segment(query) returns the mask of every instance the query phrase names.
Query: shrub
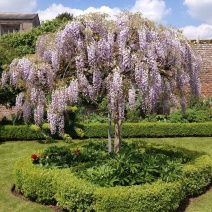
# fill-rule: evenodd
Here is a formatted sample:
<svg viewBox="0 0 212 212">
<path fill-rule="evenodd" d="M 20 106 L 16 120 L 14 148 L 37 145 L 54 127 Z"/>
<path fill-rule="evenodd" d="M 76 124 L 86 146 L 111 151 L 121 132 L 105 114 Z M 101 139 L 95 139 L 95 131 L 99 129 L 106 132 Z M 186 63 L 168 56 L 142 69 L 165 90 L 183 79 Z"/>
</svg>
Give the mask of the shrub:
<svg viewBox="0 0 212 212">
<path fill-rule="evenodd" d="M 73 161 L 74 157 L 74 153 L 69 149 L 66 147 L 62 147 L 53 146 L 49 147 L 41 154 L 40 159 L 39 161 L 42 166 L 51 167 L 65 168 L 70 167 L 70 166 Z"/>
<path fill-rule="evenodd" d="M 0 126 L 0 141 L 11 140 L 31 140 L 40 139 L 44 139 L 44 135 L 42 134 L 40 130 L 38 130 L 36 131 L 31 129 L 30 126 L 25 125 L 15 126 L 8 125 L 4 126 Z"/>
<path fill-rule="evenodd" d="M 65 174 L 63 170 L 60 171 L 62 171 L 60 176 L 56 181 L 56 185 L 57 189 L 56 192 L 55 197 L 58 203 L 57 204 L 61 207 L 70 211 L 94 211 L 92 210 L 93 206 L 94 201 L 95 203 L 94 192 L 97 187 L 88 182 L 82 179 L 80 179 L 75 176 L 71 173 L 66 171 Z"/>
<path fill-rule="evenodd" d="M 36 125 L 31 125 L 30 129 L 33 131 L 38 132 L 40 132 L 40 127 Z"/>
<path fill-rule="evenodd" d="M 27 197 L 34 201 L 47 204 L 51 203 L 55 203 L 55 200 L 54 195 L 56 191 L 56 190 L 53 183 L 53 176 L 57 175 L 58 170 L 51 170 L 43 169 L 35 165 L 33 165 L 29 159 L 30 156 L 26 156 L 28 157 L 24 157 L 16 163 L 15 172 L 15 180 L 16 188 Z"/>
<path fill-rule="evenodd" d="M 153 137 L 197 137 L 212 136 L 212 122 L 207 122 L 205 123 L 124 123 L 122 132 L 124 138 L 132 138 Z M 12 126 L 9 125 L 3 126 L 0 125 L 0 141 L 9 140 L 27 140 L 44 139 L 45 137 L 44 133 L 40 130 L 32 130 L 28 125 Z M 97 124 L 92 124 L 76 125 L 76 127 L 67 127 L 65 130 L 66 134 L 72 135 L 69 137 L 78 138 L 108 138 L 108 125 L 105 123 L 95 123 Z M 112 137 L 114 134 L 114 128 L 112 125 Z M 54 138 L 59 138 L 59 135 L 54 135 Z"/>
<path fill-rule="evenodd" d="M 202 137 L 207 136 L 212 136 L 212 132 L 211 130 L 212 126 L 212 122 L 207 122 L 205 123 L 124 123 L 123 126 L 122 130 L 122 134 L 124 138 L 130 138 L 153 137 L 190 137 L 194 136 L 194 137 L 198 136 Z M 85 137 L 92 138 L 107 138 L 108 134 L 107 135 L 108 125 L 106 124 L 102 124 L 96 123 L 98 124 L 84 124 L 83 130 L 85 134 Z M 114 128 L 112 125 L 112 137 L 114 133 Z"/>
<path fill-rule="evenodd" d="M 66 143 L 72 143 L 72 137 L 68 134 L 64 134 L 63 139 Z"/>
<path fill-rule="evenodd" d="M 140 149 L 136 150 L 132 150 L 130 147 L 130 150 L 124 149 L 116 155 L 114 155 L 111 157 L 104 157 L 98 162 L 94 164 L 91 164 L 86 167 L 83 165 L 80 171 L 78 167 L 76 174 L 83 178 L 84 178 L 91 182 L 104 187 L 125 186 L 140 185 L 153 182 L 159 179 L 161 179 L 166 182 L 171 182 L 175 181 L 181 177 L 181 170 L 183 161 L 182 156 L 176 157 L 172 156 L 168 156 L 164 154 L 154 151 L 142 152 Z"/>
<path fill-rule="evenodd" d="M 211 121 L 212 117 L 211 113 L 211 109 L 209 108 L 200 109 L 196 108 L 188 108 L 185 113 L 184 115 L 181 110 L 178 110 L 171 113 L 168 118 L 168 121 L 172 123 L 190 123 L 197 122 L 199 123 L 204 122 Z"/>
<path fill-rule="evenodd" d="M 179 207 L 179 203 L 182 201 L 185 196 L 184 190 L 180 182 L 176 183 L 164 183 L 159 181 L 152 184 L 147 184 L 143 186 L 122 187 L 102 188 L 98 188 L 94 194 L 95 195 L 96 203 L 94 207 L 96 212 L 97 211 L 105 212 L 109 211 L 118 212 L 123 212 L 139 211 L 144 212 L 148 211 L 155 212 L 164 211 L 162 212 L 171 211 L 175 211 Z"/>
<path fill-rule="evenodd" d="M 75 132 L 78 137 L 83 138 L 85 134 L 83 130 L 82 129 L 78 127 L 74 127 Z"/>
<path fill-rule="evenodd" d="M 199 194 L 204 191 L 205 187 L 211 182 L 211 176 L 212 170 L 211 161 L 209 157 L 210 156 L 204 155 L 198 158 L 197 158 L 189 164 L 188 164 L 184 166 L 182 171 L 183 175 L 182 174 L 183 183 L 186 188 L 186 194 L 190 196 L 192 196 L 198 194 Z"/>
<path fill-rule="evenodd" d="M 16 163 L 15 168 L 15 180 L 16 188 L 28 198 L 37 202 L 47 204 L 52 203 L 56 203 L 63 208 L 72 211 L 77 211 L 77 209 L 89 208 L 92 203 L 93 199 L 94 186 L 90 183 L 82 179 L 79 179 L 71 173 L 69 169 L 45 169 L 37 165 L 33 165 L 33 164 L 29 159 L 30 155 L 23 157 Z M 81 211 L 86 211 L 85 209 Z"/>
<path fill-rule="evenodd" d="M 89 124 L 90 123 L 107 123 L 108 121 L 108 120 L 107 116 L 106 116 L 102 114 L 97 114 L 93 112 L 93 113 L 88 114 L 86 117 L 84 117 L 83 123 Z"/>
</svg>

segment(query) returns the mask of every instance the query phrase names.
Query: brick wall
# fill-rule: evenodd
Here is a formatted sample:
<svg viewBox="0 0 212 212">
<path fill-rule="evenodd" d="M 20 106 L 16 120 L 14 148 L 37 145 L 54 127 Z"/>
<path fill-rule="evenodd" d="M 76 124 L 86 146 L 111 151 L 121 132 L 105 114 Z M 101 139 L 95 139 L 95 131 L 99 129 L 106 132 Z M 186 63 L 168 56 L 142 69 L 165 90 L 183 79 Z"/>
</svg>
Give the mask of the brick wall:
<svg viewBox="0 0 212 212">
<path fill-rule="evenodd" d="M 203 61 L 202 65 L 202 69 L 200 71 L 200 76 L 202 87 L 202 95 L 205 97 L 212 97 L 212 40 L 208 40 L 204 41 L 203 40 L 195 43 L 193 40 L 194 46 L 193 48 L 201 55 Z"/>
</svg>

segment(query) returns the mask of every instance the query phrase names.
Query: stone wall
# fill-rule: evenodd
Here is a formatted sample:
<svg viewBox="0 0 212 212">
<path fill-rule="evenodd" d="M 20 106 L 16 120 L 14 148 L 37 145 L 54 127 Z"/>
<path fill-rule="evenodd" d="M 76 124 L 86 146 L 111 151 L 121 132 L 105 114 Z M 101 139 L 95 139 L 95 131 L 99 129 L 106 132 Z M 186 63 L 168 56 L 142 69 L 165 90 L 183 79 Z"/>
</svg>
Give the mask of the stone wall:
<svg viewBox="0 0 212 212">
<path fill-rule="evenodd" d="M 16 111 L 15 107 L 9 108 L 6 107 L 2 105 L 0 105 L 0 122 L 2 119 L 11 120 L 12 120 L 12 114 L 16 114 Z"/>
</svg>

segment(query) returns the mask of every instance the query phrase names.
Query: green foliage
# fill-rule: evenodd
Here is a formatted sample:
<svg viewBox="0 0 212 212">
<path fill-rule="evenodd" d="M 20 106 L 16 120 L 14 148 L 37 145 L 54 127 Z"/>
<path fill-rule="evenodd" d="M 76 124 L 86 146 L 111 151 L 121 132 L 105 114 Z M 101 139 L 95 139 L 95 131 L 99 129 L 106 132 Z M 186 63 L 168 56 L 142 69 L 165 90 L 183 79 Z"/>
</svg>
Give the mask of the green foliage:
<svg viewBox="0 0 212 212">
<path fill-rule="evenodd" d="M 42 128 L 44 130 L 49 130 L 50 128 L 49 124 L 47 123 L 43 123 Z"/>
<path fill-rule="evenodd" d="M 72 143 L 73 141 L 72 142 L 72 137 L 68 134 L 64 134 L 63 139 L 66 143 Z"/>
<path fill-rule="evenodd" d="M 49 124 L 47 123 L 45 123 L 40 127 L 36 125 L 31 125 L 30 129 L 35 132 L 38 132 L 42 134 L 45 139 L 45 140 L 42 141 L 45 143 L 51 143 L 55 142 L 55 140 L 50 134 Z"/>
<path fill-rule="evenodd" d="M 211 130 L 212 126 L 212 122 L 198 123 L 155 123 L 157 122 L 151 123 L 145 123 L 141 122 L 143 123 L 123 123 L 122 132 L 123 137 L 126 138 L 130 138 L 153 137 L 183 137 L 208 136 L 212 136 L 212 132 Z M 83 130 L 85 134 L 85 137 L 92 138 L 107 138 L 108 134 L 107 135 L 108 125 L 105 123 L 97 123 L 95 124 L 84 124 Z M 114 134 L 113 127 L 112 128 L 112 135 Z"/>
<path fill-rule="evenodd" d="M 41 130 L 39 126 L 35 125 L 31 125 L 30 129 L 36 132 L 39 132 Z"/>
<path fill-rule="evenodd" d="M 50 131 L 50 127 L 48 123 L 43 123 L 41 127 L 41 131 L 47 140 L 49 139 L 47 138 L 52 138 L 51 132 Z"/>
<path fill-rule="evenodd" d="M 181 201 L 190 195 L 198 194 L 209 184 L 211 177 L 211 169 L 212 165 L 209 156 L 198 153 L 175 147 L 172 151 L 180 155 L 189 153 L 190 160 L 188 164 L 183 165 L 182 172 L 182 180 L 180 179 L 175 182 L 163 182 L 159 180 L 150 184 L 140 185 L 108 187 L 110 188 L 96 186 L 87 181 L 82 179 L 70 172 L 70 169 L 45 169 L 37 165 L 31 164 L 30 155 L 20 158 L 16 163 L 14 172 L 16 188 L 26 196 L 29 198 L 42 203 L 55 203 L 64 209 L 71 211 L 100 211 L 105 212 L 110 211 L 114 212 L 131 211 L 139 211 L 143 212 L 150 211 L 156 212 L 165 211 L 169 212 L 174 211 L 178 208 Z M 142 143 L 140 147 L 145 146 L 150 149 L 160 152 L 167 151 L 172 147 L 150 145 Z"/>
<path fill-rule="evenodd" d="M 212 126 L 212 122 L 207 122 L 203 123 L 123 123 L 123 138 L 131 138 L 154 137 L 195 137 L 199 136 L 206 137 L 212 136 L 212 132 L 211 130 Z M 48 135 L 44 134 L 42 130 L 38 131 L 34 131 L 28 126 L 24 125 L 16 126 L 9 125 L 1 126 L 0 124 L 0 140 L 27 140 L 44 139 Z M 99 123 L 95 124 L 76 125 L 76 127 L 70 127 L 65 129 L 66 134 L 70 134 L 70 137 L 79 138 L 107 138 L 108 134 L 107 135 L 108 125 L 105 123 Z M 112 129 L 112 135 L 114 134 L 113 127 Z"/>
<path fill-rule="evenodd" d="M 4 105 L 8 105 L 9 104 L 10 106 L 14 106 L 15 105 L 16 97 L 16 96 L 18 92 L 16 89 L 16 91 L 11 88 L 11 86 L 7 86 L 9 85 L 6 86 L 2 88 L 0 85 L 0 104 Z M 0 69 L 0 77 L 1 75 L 1 67 Z M 0 59 L 1 61 L 1 57 Z"/>
<path fill-rule="evenodd" d="M 53 182 L 52 184 L 53 179 L 53 175 L 51 170 L 39 169 L 34 165 L 32 164 L 30 160 L 29 161 L 30 155 L 23 160 L 21 160 L 16 164 L 15 173 L 16 188 L 21 192 L 27 197 L 34 201 L 35 201 L 47 204 L 51 203 L 55 203 L 54 195 L 56 191 L 55 190 Z M 18 168 L 16 167 L 20 167 L 22 166 L 24 167 L 16 169 Z M 57 171 L 55 170 L 54 175 Z M 31 163 L 33 166 L 30 166 Z"/>
<path fill-rule="evenodd" d="M 67 126 L 74 125 L 77 119 L 78 107 L 74 106 L 70 107 L 72 106 L 66 106 L 65 122 L 65 123 Z"/>
<path fill-rule="evenodd" d="M 188 122 L 183 115 L 181 110 L 177 110 L 173 112 L 169 115 L 169 122 L 174 123 L 188 123 Z"/>
<path fill-rule="evenodd" d="M 136 109 L 132 109 L 128 111 L 126 117 L 127 122 L 136 123 L 141 121 L 142 119 L 140 116 L 140 111 Z"/>
<path fill-rule="evenodd" d="M 8 125 L 1 125 L 0 126 L 0 141 L 8 140 L 29 140 L 42 139 L 46 139 L 46 142 L 51 142 L 48 140 L 54 141 L 53 138 L 56 139 L 61 139 L 57 134 L 52 137 L 50 133 L 49 127 L 47 123 L 44 123 L 41 128 L 39 126 L 35 125 L 29 126 L 31 125 L 18 125 L 12 126 L 14 125 L 9 125 L 12 123 L 8 123 Z M 84 136 L 84 131 L 80 128 L 82 128 L 82 125 L 76 125 L 76 127 L 72 126 L 70 127 L 69 125 L 66 129 L 67 134 L 71 135 L 69 139 L 69 142 L 71 142 L 71 137 L 78 138 L 83 138 Z"/>
<path fill-rule="evenodd" d="M 199 123 L 204 122 L 211 121 L 212 119 L 212 112 L 210 108 L 204 109 L 190 108 L 189 107 L 184 115 L 181 110 L 178 110 L 170 114 L 169 117 L 168 121 L 172 123 L 185 123 L 190 122 L 188 123 L 199 122 Z"/>
<path fill-rule="evenodd" d="M 95 123 L 106 123 L 108 122 L 108 118 L 107 117 L 102 115 L 103 114 L 90 113 L 88 116 L 84 117 L 84 121 L 83 122 L 84 124 Z"/>
<path fill-rule="evenodd" d="M 16 188 L 26 196 L 32 200 L 42 203 L 52 203 L 57 202 L 57 205 L 65 209 L 72 211 L 77 211 L 77 209 L 84 211 L 89 211 L 90 205 L 92 204 L 93 198 L 94 186 L 84 180 L 76 178 L 73 174 L 71 174 L 69 169 L 45 169 L 38 166 L 32 164 L 30 160 L 29 161 L 30 156 L 26 156 L 16 163 L 15 170 L 15 180 Z"/>
<path fill-rule="evenodd" d="M 45 150 L 41 155 L 39 158 L 39 161 L 40 165 L 41 165 L 48 168 L 55 168 L 53 167 L 61 168 L 65 168 L 70 167 L 70 166 L 74 159 L 74 155 L 73 151 L 72 151 L 66 147 L 62 147 L 52 146 L 45 149 Z"/>
<path fill-rule="evenodd" d="M 210 121 L 212 120 L 212 116 L 211 112 L 212 112 L 210 109 L 206 110 L 189 109 L 188 109 L 186 112 L 186 120 L 187 118 L 188 122 L 192 123 L 190 122 L 205 122 Z"/>
<path fill-rule="evenodd" d="M 90 142 L 86 145 L 82 145 L 84 146 L 79 149 L 72 149 L 72 150 L 68 148 L 63 146 L 61 147 L 53 146 L 49 147 L 42 152 L 38 158 L 38 163 L 36 160 L 36 164 L 38 164 L 47 168 L 63 168 L 79 166 L 84 163 L 95 162 L 102 161 L 107 154 L 106 150 L 107 151 L 105 143 L 96 143 Z M 66 134 L 63 136 L 67 137 L 70 136 Z"/>
<path fill-rule="evenodd" d="M 154 152 L 142 153 L 138 150 L 126 149 L 124 152 L 119 153 L 113 157 L 106 159 L 102 158 L 101 163 L 97 163 L 97 165 L 91 164 L 91 167 L 85 170 L 82 170 L 82 174 L 80 176 L 94 183 L 104 187 L 117 186 L 126 186 L 139 185 L 156 181 L 159 178 L 166 182 L 170 182 L 175 181 L 181 177 L 182 158 L 173 158 L 167 156 L 163 154 L 159 154 Z"/>
<path fill-rule="evenodd" d="M 212 168 L 211 164 L 212 164 L 211 160 L 208 155 L 204 155 L 200 157 L 195 159 L 195 160 L 188 164 L 184 166 L 182 170 L 183 176 L 182 175 L 183 182 L 186 188 L 186 194 L 190 196 L 196 195 L 199 194 L 204 191 L 205 187 L 211 182 L 211 178 Z"/>
<path fill-rule="evenodd" d="M 95 211 L 93 210 L 92 210 L 94 202 L 95 202 L 94 193 L 96 187 L 90 183 L 82 179 L 80 179 L 73 175 L 69 172 L 64 173 L 61 169 L 61 174 L 57 180 L 57 185 L 56 183 L 57 190 L 55 196 L 56 199 L 58 203 L 57 203 L 60 207 L 65 209 L 69 211 Z"/>
<path fill-rule="evenodd" d="M 95 211 L 108 212 L 106 211 L 119 212 L 125 211 L 126 212 L 136 211 L 147 212 L 145 211 L 157 212 L 164 211 L 162 212 L 175 211 L 179 206 L 179 204 L 185 196 L 184 189 L 183 191 L 181 183 L 162 183 L 161 180 L 150 185 L 148 184 L 141 186 L 123 187 L 101 188 L 97 189 L 95 193 L 96 203 L 94 207 Z"/>
<path fill-rule="evenodd" d="M 104 98 L 103 97 L 101 101 L 98 105 L 98 111 L 99 109 L 102 113 L 107 114 L 108 112 L 108 99 L 109 98 L 105 97 Z"/>
<path fill-rule="evenodd" d="M 29 140 L 44 139 L 44 135 L 40 132 L 42 131 L 36 131 L 32 130 L 30 126 L 24 125 L 14 126 L 8 125 L 4 125 L 6 126 L 0 126 L 0 141 L 11 140 Z"/>
<path fill-rule="evenodd" d="M 173 123 L 185 123 L 190 122 L 188 123 L 199 122 L 197 123 L 203 122 L 207 122 L 212 120 L 212 111 L 210 105 L 211 100 L 209 99 L 206 100 L 200 99 L 197 101 L 193 101 L 195 100 L 191 99 L 188 104 L 188 107 L 185 113 L 182 113 L 182 110 L 178 109 L 179 110 L 174 111 L 168 116 L 168 120 L 166 121 Z"/>
<path fill-rule="evenodd" d="M 83 130 L 82 129 L 78 127 L 74 127 L 74 128 L 76 134 L 79 138 L 83 138 L 85 134 Z"/>
<path fill-rule="evenodd" d="M 11 54 L 10 56 L 11 60 L 18 57 L 22 57 L 26 55 L 27 54 L 33 54 L 35 51 L 36 42 L 39 36 L 44 34 L 47 33 L 51 33 L 55 32 L 60 28 L 66 25 L 64 24 L 68 21 L 64 19 L 54 19 L 52 20 L 41 23 L 41 25 L 29 31 L 22 33 L 13 33 L 2 36 L 0 40 L 0 45 L 2 48 L 11 50 Z M 4 64 L 6 63 L 1 63 Z"/>
<path fill-rule="evenodd" d="M 73 14 L 67 13 L 69 12 L 66 12 L 62 13 L 56 16 L 56 19 L 64 20 L 64 19 L 68 21 L 72 21 L 73 19 Z"/>
</svg>

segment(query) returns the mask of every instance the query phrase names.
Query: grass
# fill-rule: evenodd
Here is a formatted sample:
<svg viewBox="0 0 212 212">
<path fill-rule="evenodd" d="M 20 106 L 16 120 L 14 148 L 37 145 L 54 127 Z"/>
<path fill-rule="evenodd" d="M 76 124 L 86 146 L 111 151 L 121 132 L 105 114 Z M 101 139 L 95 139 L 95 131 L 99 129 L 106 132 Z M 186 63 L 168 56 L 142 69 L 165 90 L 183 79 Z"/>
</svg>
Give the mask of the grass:
<svg viewBox="0 0 212 212">
<path fill-rule="evenodd" d="M 18 158 L 27 153 L 32 153 L 37 150 L 47 148 L 45 147 L 49 146 L 53 144 L 42 144 L 35 141 L 20 141 L 16 142 L 10 142 L 0 143 L 0 168 L 1 172 L 0 177 L 0 185 L 1 189 L 0 196 L 0 212 L 7 212 L 5 211 L 12 212 L 24 212 L 22 211 L 31 212 L 47 212 L 51 211 L 50 209 L 44 206 L 34 203 L 25 201 L 19 198 L 14 196 L 11 192 L 11 189 L 14 183 L 13 176 L 13 168 L 15 163 Z M 58 143 L 58 145 L 65 144 L 63 143 Z"/>
<path fill-rule="evenodd" d="M 28 153 L 32 153 L 45 148 L 54 144 L 43 144 L 36 141 L 18 141 L 16 142 L 6 142 L 0 143 L 0 168 L 1 172 L 0 177 L 0 185 L 1 189 L 0 196 L 0 212 L 10 211 L 15 212 L 20 212 L 24 211 L 29 212 L 46 212 L 53 211 L 45 206 L 30 202 L 25 201 L 15 196 L 11 193 L 11 189 L 14 183 L 13 176 L 13 168 L 15 163 L 19 157 Z M 137 140 L 143 140 L 149 142 L 160 143 L 164 143 L 172 145 L 184 147 L 192 150 L 196 150 L 203 151 L 207 152 L 212 159 L 212 138 L 156 138 L 158 139 L 150 138 L 152 139 L 146 138 L 148 139 L 134 139 Z M 212 211 L 212 189 L 206 193 L 195 199 L 191 202 L 185 212 L 199 212 Z M 61 141 L 58 141 L 56 145 L 68 145 Z M 83 141 L 74 141 L 78 147 Z"/>
</svg>

